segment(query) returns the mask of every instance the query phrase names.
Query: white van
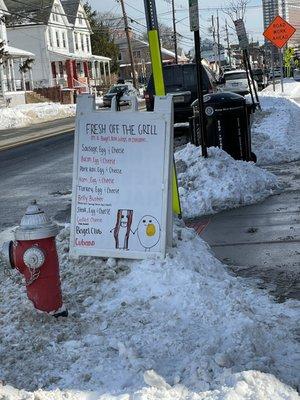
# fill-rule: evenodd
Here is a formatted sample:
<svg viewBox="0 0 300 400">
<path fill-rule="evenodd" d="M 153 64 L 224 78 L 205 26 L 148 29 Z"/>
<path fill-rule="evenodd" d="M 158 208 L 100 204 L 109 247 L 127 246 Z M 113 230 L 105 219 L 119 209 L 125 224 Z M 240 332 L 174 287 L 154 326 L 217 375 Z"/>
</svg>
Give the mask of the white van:
<svg viewBox="0 0 300 400">
<path fill-rule="evenodd" d="M 250 93 L 247 77 L 247 74 L 245 70 L 233 70 L 231 71 L 227 71 L 224 73 L 223 80 L 222 79 L 223 84 L 219 87 L 221 91 L 227 91 L 232 92 L 243 95 Z M 255 81 L 254 83 L 257 90 L 257 82 Z"/>
</svg>

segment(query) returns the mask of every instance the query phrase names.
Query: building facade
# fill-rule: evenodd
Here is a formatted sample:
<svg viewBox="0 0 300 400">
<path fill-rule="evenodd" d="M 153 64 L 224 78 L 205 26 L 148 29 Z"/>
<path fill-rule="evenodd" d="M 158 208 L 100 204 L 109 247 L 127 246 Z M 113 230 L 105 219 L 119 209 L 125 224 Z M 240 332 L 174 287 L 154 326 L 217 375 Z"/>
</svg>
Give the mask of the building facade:
<svg viewBox="0 0 300 400">
<path fill-rule="evenodd" d="M 0 99 L 2 103 L 6 105 L 11 104 L 20 104 L 25 103 L 25 92 L 31 90 L 33 86 L 33 80 L 32 76 L 31 65 L 34 60 L 35 56 L 33 53 L 9 45 L 5 20 L 9 14 L 6 5 L 3 0 L 0 0 Z"/>
<path fill-rule="evenodd" d="M 11 16 L 7 31 L 9 42 L 16 46 L 21 44 L 29 51 L 35 54 L 36 60 L 33 66 L 34 88 L 58 87 L 88 91 L 90 86 L 108 84 L 110 79 L 110 58 L 92 55 L 90 37 L 92 33 L 84 8 L 79 0 L 43 0 L 42 4 L 39 0 L 23 0 L 19 2 L 11 0 L 6 0 L 6 4 Z"/>
<path fill-rule="evenodd" d="M 131 44 L 135 68 L 136 77 L 141 83 L 145 83 L 151 74 L 151 63 L 149 47 L 149 43 L 137 37 L 131 32 L 130 33 Z M 132 72 L 126 34 L 124 30 L 121 29 L 113 33 L 114 41 L 119 49 L 119 55 L 118 60 L 120 64 L 120 78 L 125 79 L 132 79 Z M 174 63 L 175 59 L 175 53 L 165 48 L 161 48 L 162 60 L 164 64 Z M 178 56 L 178 62 L 183 63 L 188 61 L 184 54 Z"/>
</svg>

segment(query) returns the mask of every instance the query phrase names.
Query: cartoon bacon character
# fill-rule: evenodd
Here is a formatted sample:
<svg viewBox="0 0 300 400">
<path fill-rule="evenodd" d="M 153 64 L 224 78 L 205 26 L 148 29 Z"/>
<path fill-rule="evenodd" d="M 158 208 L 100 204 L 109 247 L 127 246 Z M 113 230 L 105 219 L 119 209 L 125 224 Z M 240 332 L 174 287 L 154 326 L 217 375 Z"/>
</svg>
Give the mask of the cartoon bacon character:
<svg viewBox="0 0 300 400">
<path fill-rule="evenodd" d="M 117 218 L 115 227 L 109 232 L 113 232 L 114 237 L 115 241 L 115 248 L 117 249 L 128 250 L 128 248 L 130 232 L 132 232 L 131 228 L 133 216 L 133 210 L 125 209 L 119 209 L 117 212 Z"/>
</svg>

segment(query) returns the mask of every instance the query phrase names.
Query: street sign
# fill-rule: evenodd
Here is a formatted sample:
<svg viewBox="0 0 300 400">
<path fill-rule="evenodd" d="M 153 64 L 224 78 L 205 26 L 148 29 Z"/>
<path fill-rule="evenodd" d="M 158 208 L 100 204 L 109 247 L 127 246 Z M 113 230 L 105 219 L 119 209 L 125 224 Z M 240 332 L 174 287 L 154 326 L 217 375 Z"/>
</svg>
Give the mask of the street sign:
<svg viewBox="0 0 300 400">
<path fill-rule="evenodd" d="M 297 30 L 290 24 L 281 17 L 277 16 L 269 26 L 264 32 L 263 34 L 272 44 L 278 48 L 283 48 L 288 41 L 294 34 Z"/>
<path fill-rule="evenodd" d="M 172 96 L 156 97 L 154 113 L 134 110 L 115 111 L 115 99 L 114 97 L 111 111 L 96 110 L 94 95 L 80 95 L 78 99 L 76 118 L 74 157 L 70 250 L 72 256 L 77 257 L 81 255 L 90 256 L 143 259 L 155 256 L 165 257 L 166 243 L 173 225 L 170 220 L 171 200 L 172 159 L 173 150 L 172 139 Z M 137 98 L 132 98 L 132 104 L 137 104 Z"/>
<path fill-rule="evenodd" d="M 190 30 L 193 31 L 199 31 L 199 15 L 198 0 L 189 0 L 189 8 L 190 26 Z"/>
<path fill-rule="evenodd" d="M 235 26 L 238 39 L 240 48 L 243 50 L 247 49 L 249 46 L 249 42 L 246 31 L 244 21 L 241 19 L 239 19 L 233 22 Z"/>
</svg>

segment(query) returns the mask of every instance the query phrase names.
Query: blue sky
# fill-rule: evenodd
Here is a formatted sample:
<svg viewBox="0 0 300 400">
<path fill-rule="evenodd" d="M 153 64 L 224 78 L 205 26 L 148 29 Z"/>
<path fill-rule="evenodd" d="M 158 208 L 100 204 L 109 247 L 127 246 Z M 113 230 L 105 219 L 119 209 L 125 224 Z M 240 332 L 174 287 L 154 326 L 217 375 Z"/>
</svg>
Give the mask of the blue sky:
<svg viewBox="0 0 300 400">
<path fill-rule="evenodd" d="M 208 29 L 211 19 L 211 15 L 217 13 L 216 9 L 219 7 L 220 24 L 222 29 L 227 17 L 222 11 L 222 8 L 229 4 L 230 0 L 199 0 L 200 13 L 201 33 L 202 37 L 209 37 Z M 246 16 L 246 26 L 249 36 L 256 40 L 263 42 L 263 31 L 262 0 L 250 0 L 249 7 Z M 188 0 L 175 0 L 177 27 L 178 32 L 184 36 L 181 44 L 184 49 L 187 50 L 193 47 L 192 34 L 189 29 L 188 6 Z M 143 0 L 125 0 L 125 5 L 128 16 L 137 22 L 131 24 L 137 35 L 146 29 L 142 26 L 145 25 L 144 9 Z M 115 0 L 88 0 L 93 8 L 100 11 L 108 11 L 117 16 L 121 15 L 121 8 L 119 3 Z M 160 21 L 170 26 L 172 25 L 172 20 L 170 0 L 156 0 L 156 4 Z M 236 42 L 236 37 L 233 30 L 229 30 L 230 34 L 230 40 L 232 43 Z M 221 39 L 224 39 L 224 34 L 221 34 Z"/>
</svg>

